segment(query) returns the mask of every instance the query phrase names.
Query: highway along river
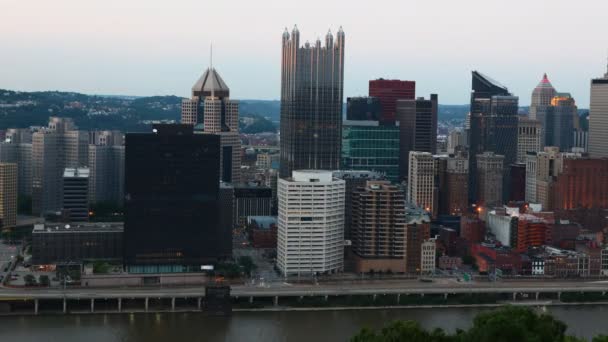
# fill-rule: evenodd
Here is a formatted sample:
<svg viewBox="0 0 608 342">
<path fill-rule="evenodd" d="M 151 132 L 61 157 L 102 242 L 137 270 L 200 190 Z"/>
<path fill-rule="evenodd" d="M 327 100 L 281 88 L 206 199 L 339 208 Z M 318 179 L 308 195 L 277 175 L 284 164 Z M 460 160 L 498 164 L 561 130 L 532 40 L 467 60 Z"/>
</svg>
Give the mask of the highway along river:
<svg viewBox="0 0 608 342">
<path fill-rule="evenodd" d="M 317 341 L 346 341 L 362 327 L 380 327 L 392 320 L 417 320 L 426 328 L 440 327 L 451 332 L 457 328 L 467 328 L 475 315 L 485 309 L 473 308 L 440 308 L 436 309 L 390 309 L 323 311 L 244 312 L 234 312 L 231 317 L 208 317 L 199 313 L 178 313 L 62 315 L 30 316 L 0 316 L 0 341 L 39 341 L 86 342 L 140 341 L 144 342 L 167 341 Z M 601 333 L 608 334 L 608 306 L 590 306 L 546 307 L 546 311 L 568 324 L 570 334 L 580 337 L 589 338 Z"/>
</svg>

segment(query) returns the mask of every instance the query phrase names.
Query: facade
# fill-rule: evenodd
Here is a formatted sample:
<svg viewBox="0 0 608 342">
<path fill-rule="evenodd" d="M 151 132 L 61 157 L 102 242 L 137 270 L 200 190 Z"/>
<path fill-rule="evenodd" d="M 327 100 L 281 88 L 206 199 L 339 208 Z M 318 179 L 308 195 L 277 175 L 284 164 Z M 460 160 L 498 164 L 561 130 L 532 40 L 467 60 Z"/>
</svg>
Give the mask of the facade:
<svg viewBox="0 0 608 342">
<path fill-rule="evenodd" d="M 352 196 L 352 222 L 351 226 L 352 244 L 352 250 L 355 256 L 355 268 L 357 273 L 366 273 L 372 271 L 389 271 L 397 273 L 406 273 L 406 241 L 405 198 L 402 190 L 386 181 L 367 181 L 366 185 L 355 190 Z"/>
<path fill-rule="evenodd" d="M 294 171 L 292 178 L 279 178 L 278 191 L 279 205 L 278 222 L 277 265 L 282 275 L 313 275 L 339 272 L 343 270 L 344 264 L 344 219 L 345 197 L 345 184 L 343 180 L 333 178 L 331 171 L 313 170 Z"/>
<path fill-rule="evenodd" d="M 415 81 L 410 81 L 377 79 L 369 81 L 369 96 L 378 98 L 381 104 L 381 113 L 380 120 L 382 123 L 393 124 L 397 119 L 397 106 L 396 101 L 401 99 L 410 100 L 415 100 Z"/>
<path fill-rule="evenodd" d="M 588 151 L 591 158 L 608 158 L 608 136 L 606 133 L 608 130 L 608 69 L 603 78 L 599 78 L 591 80 L 591 96 L 590 105 L 589 124 Z"/>
<path fill-rule="evenodd" d="M 342 169 L 349 170 L 369 170 L 379 172 L 385 174 L 387 179 L 396 183 L 399 181 L 399 160 L 400 156 L 399 149 L 400 134 L 398 126 L 390 125 L 380 125 L 378 121 L 352 121 L 348 120 L 343 122 L 342 143 Z"/>
<path fill-rule="evenodd" d="M 557 178 L 563 170 L 564 161 L 567 159 L 574 159 L 582 157 L 582 155 L 578 153 L 568 153 L 560 152 L 557 147 L 545 147 L 544 151 L 537 154 L 536 189 L 536 202 L 540 204 L 544 210 L 553 210 L 554 208 L 563 209 L 560 207 L 554 207 L 555 201 L 554 194 L 555 196 L 555 182 Z"/>
<path fill-rule="evenodd" d="M 487 220 L 487 232 L 493 234 L 496 240 L 506 247 L 515 247 L 517 243 L 517 233 L 518 219 L 517 214 L 507 213 L 503 210 L 493 210 L 488 213 Z"/>
<path fill-rule="evenodd" d="M 525 165 L 526 173 L 525 177 L 526 181 L 525 196 L 525 201 L 529 203 L 537 203 L 537 195 L 536 191 L 537 187 L 536 179 L 537 171 L 537 160 L 538 162 L 537 152 L 526 152 Z"/>
<path fill-rule="evenodd" d="M 539 121 L 523 117 L 518 117 L 518 124 L 517 157 L 516 159 L 518 163 L 526 163 L 526 156 L 528 152 L 536 152 L 541 151 L 542 145 L 541 141 L 543 129 L 541 124 Z"/>
<path fill-rule="evenodd" d="M 196 133 L 220 135 L 220 179 L 225 182 L 239 183 L 241 179 L 240 169 L 241 161 L 240 141 L 238 128 L 239 116 L 239 101 L 230 99 L 229 88 L 214 68 L 210 66 L 192 87 L 192 98 L 182 100 L 182 123 L 196 126 Z"/>
<path fill-rule="evenodd" d="M 22 135 L 15 135 L 14 138 L 10 134 L 14 129 L 7 130 L 7 136 L 4 142 L 0 142 L 0 162 L 7 163 L 15 163 L 17 167 L 18 192 L 19 196 L 29 197 L 32 193 L 32 142 L 31 144 L 32 135 L 29 131 L 29 139 L 23 139 L 30 142 L 20 142 L 19 137 Z"/>
<path fill-rule="evenodd" d="M 526 183 L 526 164 L 522 163 L 517 163 L 509 165 L 510 170 L 509 175 L 511 179 L 509 183 L 511 187 L 509 197 L 509 201 L 520 202 L 525 201 Z"/>
<path fill-rule="evenodd" d="M 347 100 L 347 112 L 346 119 L 350 121 L 380 121 L 382 112 L 382 108 L 381 106 L 380 99 L 375 97 L 348 97 Z"/>
<path fill-rule="evenodd" d="M 422 243 L 430 238 L 430 218 L 428 214 L 424 209 L 413 206 L 406 206 L 406 222 L 407 226 L 406 231 L 406 272 L 414 274 L 418 274 L 421 272 L 422 256 Z"/>
<path fill-rule="evenodd" d="M 97 222 L 93 223 L 60 224 L 56 223 L 36 224 L 32 232 L 32 264 L 53 264 L 69 262 L 77 262 L 97 260 L 120 261 L 123 256 L 123 223 L 115 222 L 106 223 Z"/>
<path fill-rule="evenodd" d="M 485 152 L 477 156 L 477 189 L 478 187 L 477 202 L 477 206 L 488 207 L 497 206 L 502 204 L 502 199 L 504 156 L 495 154 L 492 152 Z"/>
<path fill-rule="evenodd" d="M 443 214 L 452 215 L 464 215 L 468 210 L 468 158 L 466 154 L 462 153 L 456 153 L 458 154 L 448 156 L 445 180 L 445 190 L 440 191 L 440 200 L 442 204 L 442 209 L 439 211 Z"/>
<path fill-rule="evenodd" d="M 124 199 L 125 148 L 124 145 L 89 145 L 89 168 L 90 172 L 89 181 L 89 199 L 90 203 L 107 202 L 112 202 L 122 206 Z"/>
<path fill-rule="evenodd" d="M 17 177 L 18 177 L 17 165 L 13 163 L 7 163 L 1 162 L 0 165 L 0 229 L 13 228 L 16 226 L 17 220 L 17 201 L 18 195 L 17 191 L 18 185 Z"/>
<path fill-rule="evenodd" d="M 88 163 L 88 132 L 79 131 L 70 118 L 50 117 L 48 126 L 34 133 L 32 139 L 32 210 L 34 214 L 41 215 L 49 211 L 59 211 L 63 206 L 62 182 L 65 168 L 87 167 Z"/>
<path fill-rule="evenodd" d="M 278 229 L 276 216 L 249 216 L 247 219 L 247 227 L 251 234 L 252 245 L 254 248 L 273 249 L 277 249 L 277 239 Z"/>
<path fill-rule="evenodd" d="M 549 229 L 547 222 L 541 218 L 531 215 L 522 214 L 518 216 L 517 231 L 516 250 L 522 253 L 526 252 L 530 248 L 545 245 L 548 239 Z"/>
<path fill-rule="evenodd" d="M 330 32 L 326 35 L 324 48 L 321 44 L 321 40 L 317 40 L 314 45 L 307 43 L 300 47 L 300 34 L 296 26 L 290 35 L 285 29 L 282 40 L 281 108 L 280 133 L 280 177 L 290 177 L 293 170 L 310 169 L 337 170 L 340 164 L 343 97 L 345 35 L 341 27 L 335 38 Z"/>
<path fill-rule="evenodd" d="M 538 119 L 539 114 L 542 115 L 546 111 L 547 107 L 551 105 L 551 101 L 557 92 L 550 82 L 546 74 L 544 74 L 543 77 L 537 86 L 533 91 L 531 98 L 530 112 L 529 115 L 532 120 Z"/>
<path fill-rule="evenodd" d="M 270 216 L 272 209 L 272 192 L 271 188 L 267 187 L 241 186 L 234 186 L 234 194 L 233 221 L 236 226 L 244 226 L 247 222 L 247 217 L 252 216 Z"/>
<path fill-rule="evenodd" d="M 553 208 L 565 209 L 586 208 L 608 208 L 608 159 L 593 159 L 583 158 L 579 159 L 567 158 L 563 160 L 562 169 L 555 182 L 554 199 Z"/>
<path fill-rule="evenodd" d="M 450 132 L 449 133 L 447 139 L 447 152 L 451 154 L 455 153 L 456 149 L 459 147 L 465 147 L 466 145 L 466 136 L 464 132 L 460 130 L 454 130 Z"/>
<path fill-rule="evenodd" d="M 407 193 L 407 201 L 422 208 L 431 213 L 433 213 L 435 202 L 435 161 L 431 153 L 411 151 L 409 154 L 409 169 Z"/>
<path fill-rule="evenodd" d="M 437 120 L 438 98 L 436 94 L 431 94 L 429 101 L 423 98 L 419 98 L 415 100 L 408 100 L 400 99 L 396 101 L 397 119 L 399 121 L 400 141 L 400 159 L 402 164 L 400 168 L 401 178 L 405 180 L 408 175 L 409 166 L 408 164 L 410 151 L 427 152 L 434 154 L 437 152 Z"/>
<path fill-rule="evenodd" d="M 505 156 L 503 164 L 508 165 L 516 160 L 517 148 L 517 116 L 518 104 L 517 98 L 511 96 L 507 88 L 490 78 L 476 71 L 472 71 L 471 111 L 469 117 L 469 123 L 467 133 L 469 148 L 469 202 L 476 203 L 478 193 L 477 156 L 487 151 Z"/>
<path fill-rule="evenodd" d="M 420 274 L 433 274 L 436 268 L 436 241 L 434 237 L 430 239 L 426 240 L 421 244 L 421 259 Z"/>
<path fill-rule="evenodd" d="M 460 237 L 470 243 L 479 243 L 485 241 L 485 234 L 486 230 L 484 222 L 475 216 L 461 216 Z"/>
<path fill-rule="evenodd" d="M 194 134 L 191 125 L 155 125 L 153 133 L 135 133 L 126 135 L 125 214 L 125 264 L 128 271 L 134 273 L 146 273 L 200 271 L 200 267 L 231 256 L 232 241 L 230 228 L 220 226 L 219 183 L 219 166 L 220 140 L 219 136 L 210 134 Z"/>
<path fill-rule="evenodd" d="M 351 239 L 352 211 L 352 205 L 353 193 L 360 187 L 364 187 L 368 181 L 377 181 L 386 179 L 384 175 L 378 172 L 370 171 L 342 170 L 340 171 L 334 171 L 332 174 L 333 178 L 340 179 L 345 181 L 345 222 L 344 235 L 346 240 Z"/>
<path fill-rule="evenodd" d="M 543 127 L 543 146 L 554 146 L 558 147 L 563 151 L 570 151 L 574 145 L 575 122 L 578 126 L 578 111 L 574 100 L 569 93 L 556 93 L 556 95 L 551 101 L 551 105 L 545 108 L 542 112 L 538 111 L 537 118 L 541 123 Z"/>
<path fill-rule="evenodd" d="M 90 173 L 88 168 L 66 168 L 63 177 L 63 210 L 66 210 L 68 214 L 70 222 L 84 222 L 88 221 L 89 215 L 89 179 Z"/>
</svg>

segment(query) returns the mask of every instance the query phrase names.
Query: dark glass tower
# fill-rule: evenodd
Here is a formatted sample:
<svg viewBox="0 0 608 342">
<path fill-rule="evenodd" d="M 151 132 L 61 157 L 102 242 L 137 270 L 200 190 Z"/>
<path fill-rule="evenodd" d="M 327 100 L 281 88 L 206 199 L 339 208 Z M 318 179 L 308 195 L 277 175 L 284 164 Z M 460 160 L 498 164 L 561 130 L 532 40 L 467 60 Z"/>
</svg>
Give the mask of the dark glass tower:
<svg viewBox="0 0 608 342">
<path fill-rule="evenodd" d="M 490 151 L 505 156 L 505 165 L 509 165 L 515 161 L 517 152 L 517 97 L 512 97 L 507 88 L 488 77 L 476 71 L 472 71 L 472 89 L 468 132 L 469 150 L 469 199 L 472 204 L 476 201 L 477 186 L 476 182 L 477 156 L 485 151 Z"/>
<path fill-rule="evenodd" d="M 280 177 L 290 177 L 293 170 L 306 169 L 317 169 L 334 170 L 339 168 L 340 162 L 343 90 L 344 52 L 345 36 L 341 27 L 336 36 L 336 41 L 331 33 L 327 34 L 324 47 L 321 46 L 321 40 L 317 40 L 314 45 L 307 43 L 300 47 L 300 33 L 295 27 L 290 35 L 286 30 L 283 35 L 282 44 L 282 52 L 280 146 Z"/>
<path fill-rule="evenodd" d="M 231 255 L 231 227 L 222 227 L 219 223 L 220 212 L 219 189 L 220 138 L 216 135 L 208 134 L 193 134 L 192 125 L 154 125 L 154 133 L 141 133 L 127 134 L 126 139 L 125 183 L 126 199 L 126 211 L 124 237 L 125 243 L 124 261 L 129 272 L 143 273 L 199 271 L 201 265 L 208 264 Z"/>
</svg>

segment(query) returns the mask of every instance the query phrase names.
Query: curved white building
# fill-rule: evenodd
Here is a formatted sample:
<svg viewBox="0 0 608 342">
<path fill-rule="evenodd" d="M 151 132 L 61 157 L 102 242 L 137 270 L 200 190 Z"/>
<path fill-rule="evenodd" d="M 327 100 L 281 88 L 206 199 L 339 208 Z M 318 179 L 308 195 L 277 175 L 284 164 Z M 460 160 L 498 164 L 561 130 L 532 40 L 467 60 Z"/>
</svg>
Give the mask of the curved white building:
<svg viewBox="0 0 608 342">
<path fill-rule="evenodd" d="M 278 228 L 277 261 L 278 268 L 284 275 L 317 274 L 338 272 L 343 270 L 344 234 L 345 181 L 333 178 L 331 171 L 311 170 L 293 171 L 291 178 L 281 178 L 278 182 Z"/>
</svg>

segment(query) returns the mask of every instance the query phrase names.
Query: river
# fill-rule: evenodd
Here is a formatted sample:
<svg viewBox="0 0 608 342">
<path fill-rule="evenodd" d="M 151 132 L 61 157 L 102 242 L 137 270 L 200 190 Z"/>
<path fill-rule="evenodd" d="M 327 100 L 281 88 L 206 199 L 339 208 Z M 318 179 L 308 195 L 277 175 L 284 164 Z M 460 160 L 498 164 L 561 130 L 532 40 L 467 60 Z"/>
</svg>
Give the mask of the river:
<svg viewBox="0 0 608 342">
<path fill-rule="evenodd" d="M 326 311 L 252 312 L 234 312 L 232 317 L 208 317 L 198 313 L 123 314 L 74 315 L 24 316 L 20 317 L 8 316 L 0 317 L 0 341 L 90 342 L 139 341 L 145 342 L 168 341 L 174 342 L 185 341 L 294 341 L 299 342 L 346 341 L 362 327 L 381 327 L 387 322 L 398 319 L 419 321 L 426 328 L 440 327 L 451 332 L 458 328 L 467 328 L 475 315 L 483 310 L 478 308 L 439 308 L 437 309 L 390 309 Z M 588 338 L 601 333 L 608 334 L 608 306 L 580 306 L 576 307 L 548 307 L 547 311 L 566 323 L 569 327 L 569 334 Z"/>
</svg>

